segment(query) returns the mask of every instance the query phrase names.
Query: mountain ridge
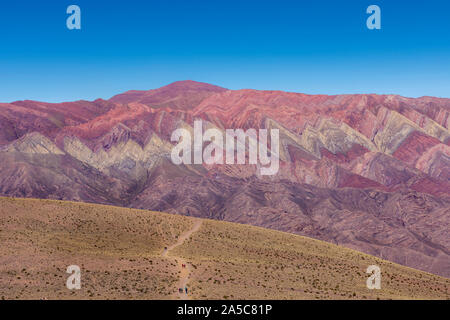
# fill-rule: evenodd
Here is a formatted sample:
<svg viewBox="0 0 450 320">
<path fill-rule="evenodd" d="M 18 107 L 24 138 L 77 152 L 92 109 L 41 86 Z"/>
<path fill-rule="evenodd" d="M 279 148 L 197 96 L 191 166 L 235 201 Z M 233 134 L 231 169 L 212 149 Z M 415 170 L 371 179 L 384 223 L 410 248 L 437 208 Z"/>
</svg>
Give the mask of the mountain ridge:
<svg viewBox="0 0 450 320">
<path fill-rule="evenodd" d="M 0 195 L 85 201 L 170 212 L 250 224 L 291 232 L 345 245 L 375 255 L 385 255 L 392 261 L 450 277 L 449 245 L 445 240 L 450 221 L 450 136 L 449 127 L 450 99 L 432 98 L 407 98 L 395 95 L 310 95 L 281 91 L 231 90 L 203 83 L 181 81 L 158 89 L 126 92 L 107 100 L 81 101 L 51 104 L 42 102 L 22 101 L 0 106 Z M 170 159 L 171 133 L 179 127 L 192 131 L 194 119 L 201 119 L 205 128 L 280 129 L 280 170 L 274 177 L 260 177 L 253 165 L 173 165 Z M 365 209 L 359 202 L 374 193 L 379 199 Z M 373 228 L 366 229 L 364 221 L 375 219 Z M 379 232 L 388 240 L 379 242 Z M 377 232 L 376 223 L 382 226 Z"/>
</svg>

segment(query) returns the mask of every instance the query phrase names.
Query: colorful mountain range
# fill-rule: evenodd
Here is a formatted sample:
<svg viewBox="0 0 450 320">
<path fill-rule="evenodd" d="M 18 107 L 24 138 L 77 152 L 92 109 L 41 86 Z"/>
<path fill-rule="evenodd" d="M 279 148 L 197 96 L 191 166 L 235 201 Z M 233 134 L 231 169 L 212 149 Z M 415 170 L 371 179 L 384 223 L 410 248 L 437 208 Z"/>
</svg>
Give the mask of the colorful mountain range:
<svg viewBox="0 0 450 320">
<path fill-rule="evenodd" d="M 330 242 L 377 256 L 397 263 L 450 278 L 450 99 L 430 97 L 410 98 L 394 95 L 310 95 L 281 91 L 231 90 L 208 84 L 191 81 L 180 81 L 158 89 L 143 91 L 129 91 L 106 100 L 49 103 L 34 101 L 20 101 L 0 104 L 0 196 L 69 200 L 145 209 L 247 224 L 289 232 Z M 230 129 L 278 129 L 280 137 L 280 170 L 275 176 L 259 176 L 256 165 L 174 165 L 171 160 L 171 134 L 177 127 L 191 130 L 195 119 L 201 119 L 205 128 Z"/>
</svg>

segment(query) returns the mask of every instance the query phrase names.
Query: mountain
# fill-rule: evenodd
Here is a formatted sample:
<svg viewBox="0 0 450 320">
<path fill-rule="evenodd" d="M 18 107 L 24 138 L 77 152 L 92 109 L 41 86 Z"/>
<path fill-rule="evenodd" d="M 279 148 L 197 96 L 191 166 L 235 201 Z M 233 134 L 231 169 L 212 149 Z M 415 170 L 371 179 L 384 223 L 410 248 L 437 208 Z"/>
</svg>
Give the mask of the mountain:
<svg viewBox="0 0 450 320">
<path fill-rule="evenodd" d="M 80 201 L 159 211 L 241 223 L 284 231 L 335 243 L 414 268 L 450 277 L 450 149 L 449 115 L 450 99 L 427 97 L 413 99 L 394 95 L 310 95 L 281 91 L 229 90 L 208 84 L 183 80 L 155 90 L 125 92 L 108 100 L 82 101 L 55 104 L 32 101 L 22 101 L 0 104 L 0 195 L 7 196 Z M 178 127 L 193 131 L 194 120 L 202 119 L 203 128 L 230 129 L 278 129 L 280 139 L 279 172 L 272 176 L 260 176 L 257 165 L 244 164 L 226 165 L 174 165 L 171 160 L 171 135 Z"/>
<path fill-rule="evenodd" d="M 111 102 L 124 104 L 128 103 L 137 102 L 155 108 L 169 108 L 177 110 L 189 110 L 196 106 L 207 97 L 213 94 L 226 91 L 228 90 L 214 85 L 192 81 L 179 81 L 158 89 L 145 91 L 132 90 L 115 96 L 110 99 Z"/>
<path fill-rule="evenodd" d="M 450 280 L 445 278 L 409 268 L 349 249 L 309 238 L 277 231 L 232 223 L 117 207 L 51 200 L 0 198 L 0 299 L 7 299 L 261 299 L 449 299 Z M 369 290 L 366 284 L 370 274 L 365 273 L 370 265 L 379 266 L 381 273 L 380 290 Z M 66 271 L 72 264 L 80 267 L 80 290 L 68 290 L 65 285 L 70 275 Z M 178 288 L 189 287 L 188 294 L 178 294 Z"/>
</svg>

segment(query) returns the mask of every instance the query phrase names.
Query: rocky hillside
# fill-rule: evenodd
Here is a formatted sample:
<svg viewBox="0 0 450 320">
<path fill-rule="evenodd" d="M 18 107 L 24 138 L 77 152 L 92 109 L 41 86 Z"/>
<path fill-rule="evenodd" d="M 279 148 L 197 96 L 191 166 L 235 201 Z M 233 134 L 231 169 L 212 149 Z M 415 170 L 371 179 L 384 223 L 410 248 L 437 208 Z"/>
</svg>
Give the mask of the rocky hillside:
<svg viewBox="0 0 450 320">
<path fill-rule="evenodd" d="M 352 248 L 408 266 L 450 277 L 450 181 L 450 136 L 449 127 L 450 99 L 427 97 L 415 99 L 392 95 L 309 95 L 278 91 L 230 90 L 207 84 L 190 81 L 183 81 L 150 91 L 129 91 L 107 100 L 81 101 L 56 104 L 32 101 L 21 101 L 0 105 L 0 194 L 6 196 L 43 198 L 82 201 L 162 211 L 255 225 L 312 237 Z M 191 130 L 195 119 L 202 119 L 204 127 L 220 129 L 277 128 L 280 134 L 280 169 L 275 176 L 260 176 L 256 165 L 173 165 L 170 154 L 173 144 L 170 140 L 172 132 L 179 127 Z"/>
</svg>

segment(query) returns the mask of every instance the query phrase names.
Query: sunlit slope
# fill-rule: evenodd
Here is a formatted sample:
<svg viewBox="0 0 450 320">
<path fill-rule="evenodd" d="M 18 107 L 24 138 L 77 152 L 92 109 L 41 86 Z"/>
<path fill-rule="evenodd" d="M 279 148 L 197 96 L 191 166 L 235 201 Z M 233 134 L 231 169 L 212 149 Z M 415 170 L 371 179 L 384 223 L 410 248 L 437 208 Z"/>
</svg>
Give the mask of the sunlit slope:
<svg viewBox="0 0 450 320">
<path fill-rule="evenodd" d="M 175 254 L 191 261 L 194 266 L 191 278 L 191 290 L 195 298 L 222 299 L 387 299 L 450 299 L 450 280 L 383 260 L 363 253 L 325 242 L 278 231 L 231 223 L 205 220 L 200 230 L 181 246 L 175 250 Z M 378 265 L 381 269 L 381 290 L 367 290 L 366 280 L 369 276 L 366 272 L 368 265 Z"/>
<path fill-rule="evenodd" d="M 189 219 L 182 216 L 108 206 L 59 201 L 0 198 L 0 298 L 17 299 L 101 298 L 114 299 L 161 299 L 167 297 L 174 291 L 178 276 L 178 272 L 173 262 L 161 257 L 164 246 L 176 242 L 176 237 L 191 225 Z M 69 276 L 65 269 L 70 265 L 77 265 L 81 267 L 81 279 L 82 289 L 71 291 L 66 288 L 66 281 Z"/>
<path fill-rule="evenodd" d="M 388 262 L 355 251 L 312 239 L 275 231 L 232 223 L 203 220 L 199 229 L 169 253 L 170 258 L 163 255 L 164 248 L 176 243 L 178 237 L 194 227 L 193 218 L 156 212 L 82 203 L 42 200 L 0 198 L 0 299 L 173 299 L 181 273 L 177 265 L 177 256 L 193 264 L 187 284 L 192 298 L 287 299 L 407 298 L 449 299 L 450 280 Z M 382 272 L 382 290 L 367 290 L 366 285 L 366 267 L 372 264 L 380 265 Z M 66 283 L 68 276 L 66 268 L 70 265 L 81 266 L 81 290 L 67 290 Z"/>
</svg>

